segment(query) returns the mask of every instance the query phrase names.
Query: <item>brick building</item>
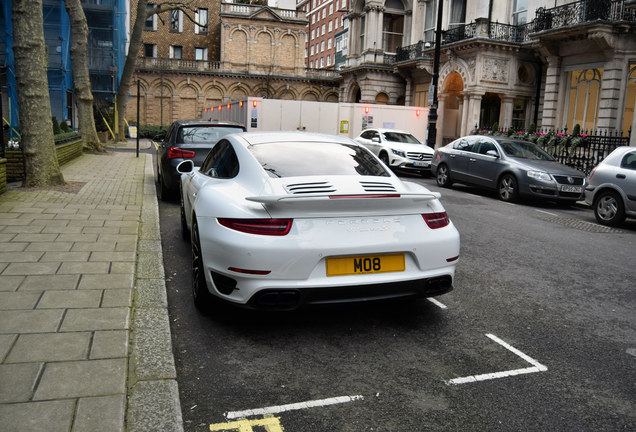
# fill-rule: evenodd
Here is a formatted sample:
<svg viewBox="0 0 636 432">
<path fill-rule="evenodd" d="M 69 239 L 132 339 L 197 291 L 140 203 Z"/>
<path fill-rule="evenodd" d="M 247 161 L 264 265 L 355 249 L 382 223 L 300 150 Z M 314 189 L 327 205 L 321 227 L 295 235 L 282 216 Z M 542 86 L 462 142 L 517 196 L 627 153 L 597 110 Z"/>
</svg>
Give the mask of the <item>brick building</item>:
<svg viewBox="0 0 636 432">
<path fill-rule="evenodd" d="M 297 9 L 305 13 L 308 21 L 306 26 L 307 38 L 306 51 L 305 55 L 306 59 L 306 66 L 309 68 L 324 69 L 334 69 L 336 50 L 335 35 L 344 29 L 348 24 L 346 17 L 348 5 L 351 0 L 303 0 L 298 3 Z"/>
<path fill-rule="evenodd" d="M 186 13 L 179 11 L 166 12 L 161 18 L 154 16 L 146 21 L 141 52 L 137 64 L 134 80 L 140 82 L 140 124 L 166 125 L 177 119 L 200 118 L 202 108 L 250 96 L 284 99 L 314 100 L 338 102 L 338 84 L 334 72 L 306 70 L 304 62 L 304 53 L 307 21 L 305 13 L 294 9 L 284 9 L 257 4 L 196 0 L 189 6 L 194 9 L 190 15 L 199 25 L 189 19 Z M 137 87 L 132 85 L 127 110 L 127 119 L 137 118 Z M 135 2 L 131 2 L 131 17 L 135 17 Z"/>
</svg>

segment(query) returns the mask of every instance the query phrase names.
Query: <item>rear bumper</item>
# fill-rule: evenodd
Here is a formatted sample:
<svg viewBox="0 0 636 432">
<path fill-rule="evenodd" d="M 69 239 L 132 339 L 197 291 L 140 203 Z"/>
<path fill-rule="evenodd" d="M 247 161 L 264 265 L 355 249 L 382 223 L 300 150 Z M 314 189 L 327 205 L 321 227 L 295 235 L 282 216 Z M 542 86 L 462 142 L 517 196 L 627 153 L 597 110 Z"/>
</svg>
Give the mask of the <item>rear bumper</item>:
<svg viewBox="0 0 636 432">
<path fill-rule="evenodd" d="M 250 309 L 265 310 L 292 310 L 308 306 L 363 302 L 383 301 L 392 299 L 432 297 L 450 292 L 453 288 L 451 274 L 426 279 L 358 286 L 299 289 L 280 289 L 270 288 L 258 292 L 243 306 Z"/>
</svg>

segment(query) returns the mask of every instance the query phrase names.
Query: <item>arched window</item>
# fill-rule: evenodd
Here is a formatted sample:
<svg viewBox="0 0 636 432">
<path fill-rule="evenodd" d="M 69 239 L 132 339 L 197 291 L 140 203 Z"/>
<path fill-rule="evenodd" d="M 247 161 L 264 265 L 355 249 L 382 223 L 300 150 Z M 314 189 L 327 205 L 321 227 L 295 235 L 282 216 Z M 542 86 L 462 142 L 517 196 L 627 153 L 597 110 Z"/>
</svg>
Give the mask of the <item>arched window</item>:
<svg viewBox="0 0 636 432">
<path fill-rule="evenodd" d="M 582 130 L 593 130 L 596 128 L 603 69 L 586 69 L 582 70 L 571 71 L 569 98 L 567 106 L 566 125 L 570 131 L 578 123 Z"/>
</svg>

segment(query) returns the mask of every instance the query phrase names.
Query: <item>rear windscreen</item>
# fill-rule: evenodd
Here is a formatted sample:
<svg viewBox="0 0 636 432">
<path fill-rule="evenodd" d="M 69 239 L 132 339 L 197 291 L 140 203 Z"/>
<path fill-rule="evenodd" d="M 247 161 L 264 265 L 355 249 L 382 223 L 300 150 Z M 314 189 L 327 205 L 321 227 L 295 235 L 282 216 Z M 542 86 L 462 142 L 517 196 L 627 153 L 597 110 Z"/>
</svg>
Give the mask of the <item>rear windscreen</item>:
<svg viewBox="0 0 636 432">
<path fill-rule="evenodd" d="M 383 167 L 375 156 L 367 150 L 357 146 L 345 144 L 316 142 L 309 143 L 305 142 L 300 143 L 284 142 L 253 145 L 248 148 L 269 175 L 277 178 L 299 176 L 332 175 L 390 176 Z"/>
<path fill-rule="evenodd" d="M 179 129 L 176 139 L 176 144 L 203 143 L 215 143 L 222 137 L 231 133 L 238 133 L 243 132 L 243 129 L 239 127 L 219 126 L 198 126 L 194 125 L 192 126 L 186 126 Z"/>
</svg>

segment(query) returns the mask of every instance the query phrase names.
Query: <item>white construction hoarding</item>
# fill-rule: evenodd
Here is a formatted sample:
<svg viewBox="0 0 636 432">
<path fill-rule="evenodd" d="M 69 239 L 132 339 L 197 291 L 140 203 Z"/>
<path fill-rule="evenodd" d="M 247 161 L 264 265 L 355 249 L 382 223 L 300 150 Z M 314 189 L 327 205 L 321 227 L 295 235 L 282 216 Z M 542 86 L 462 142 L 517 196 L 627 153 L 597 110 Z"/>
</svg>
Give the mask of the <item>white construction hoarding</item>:
<svg viewBox="0 0 636 432">
<path fill-rule="evenodd" d="M 206 107 L 202 113 L 202 118 L 209 120 L 232 120 L 246 125 L 248 131 L 267 131 L 298 130 L 348 136 L 354 139 L 363 129 L 371 127 L 406 130 L 425 143 L 427 127 L 428 108 L 407 106 L 364 104 L 269 99 L 254 97 L 247 98 L 220 105 Z"/>
</svg>

